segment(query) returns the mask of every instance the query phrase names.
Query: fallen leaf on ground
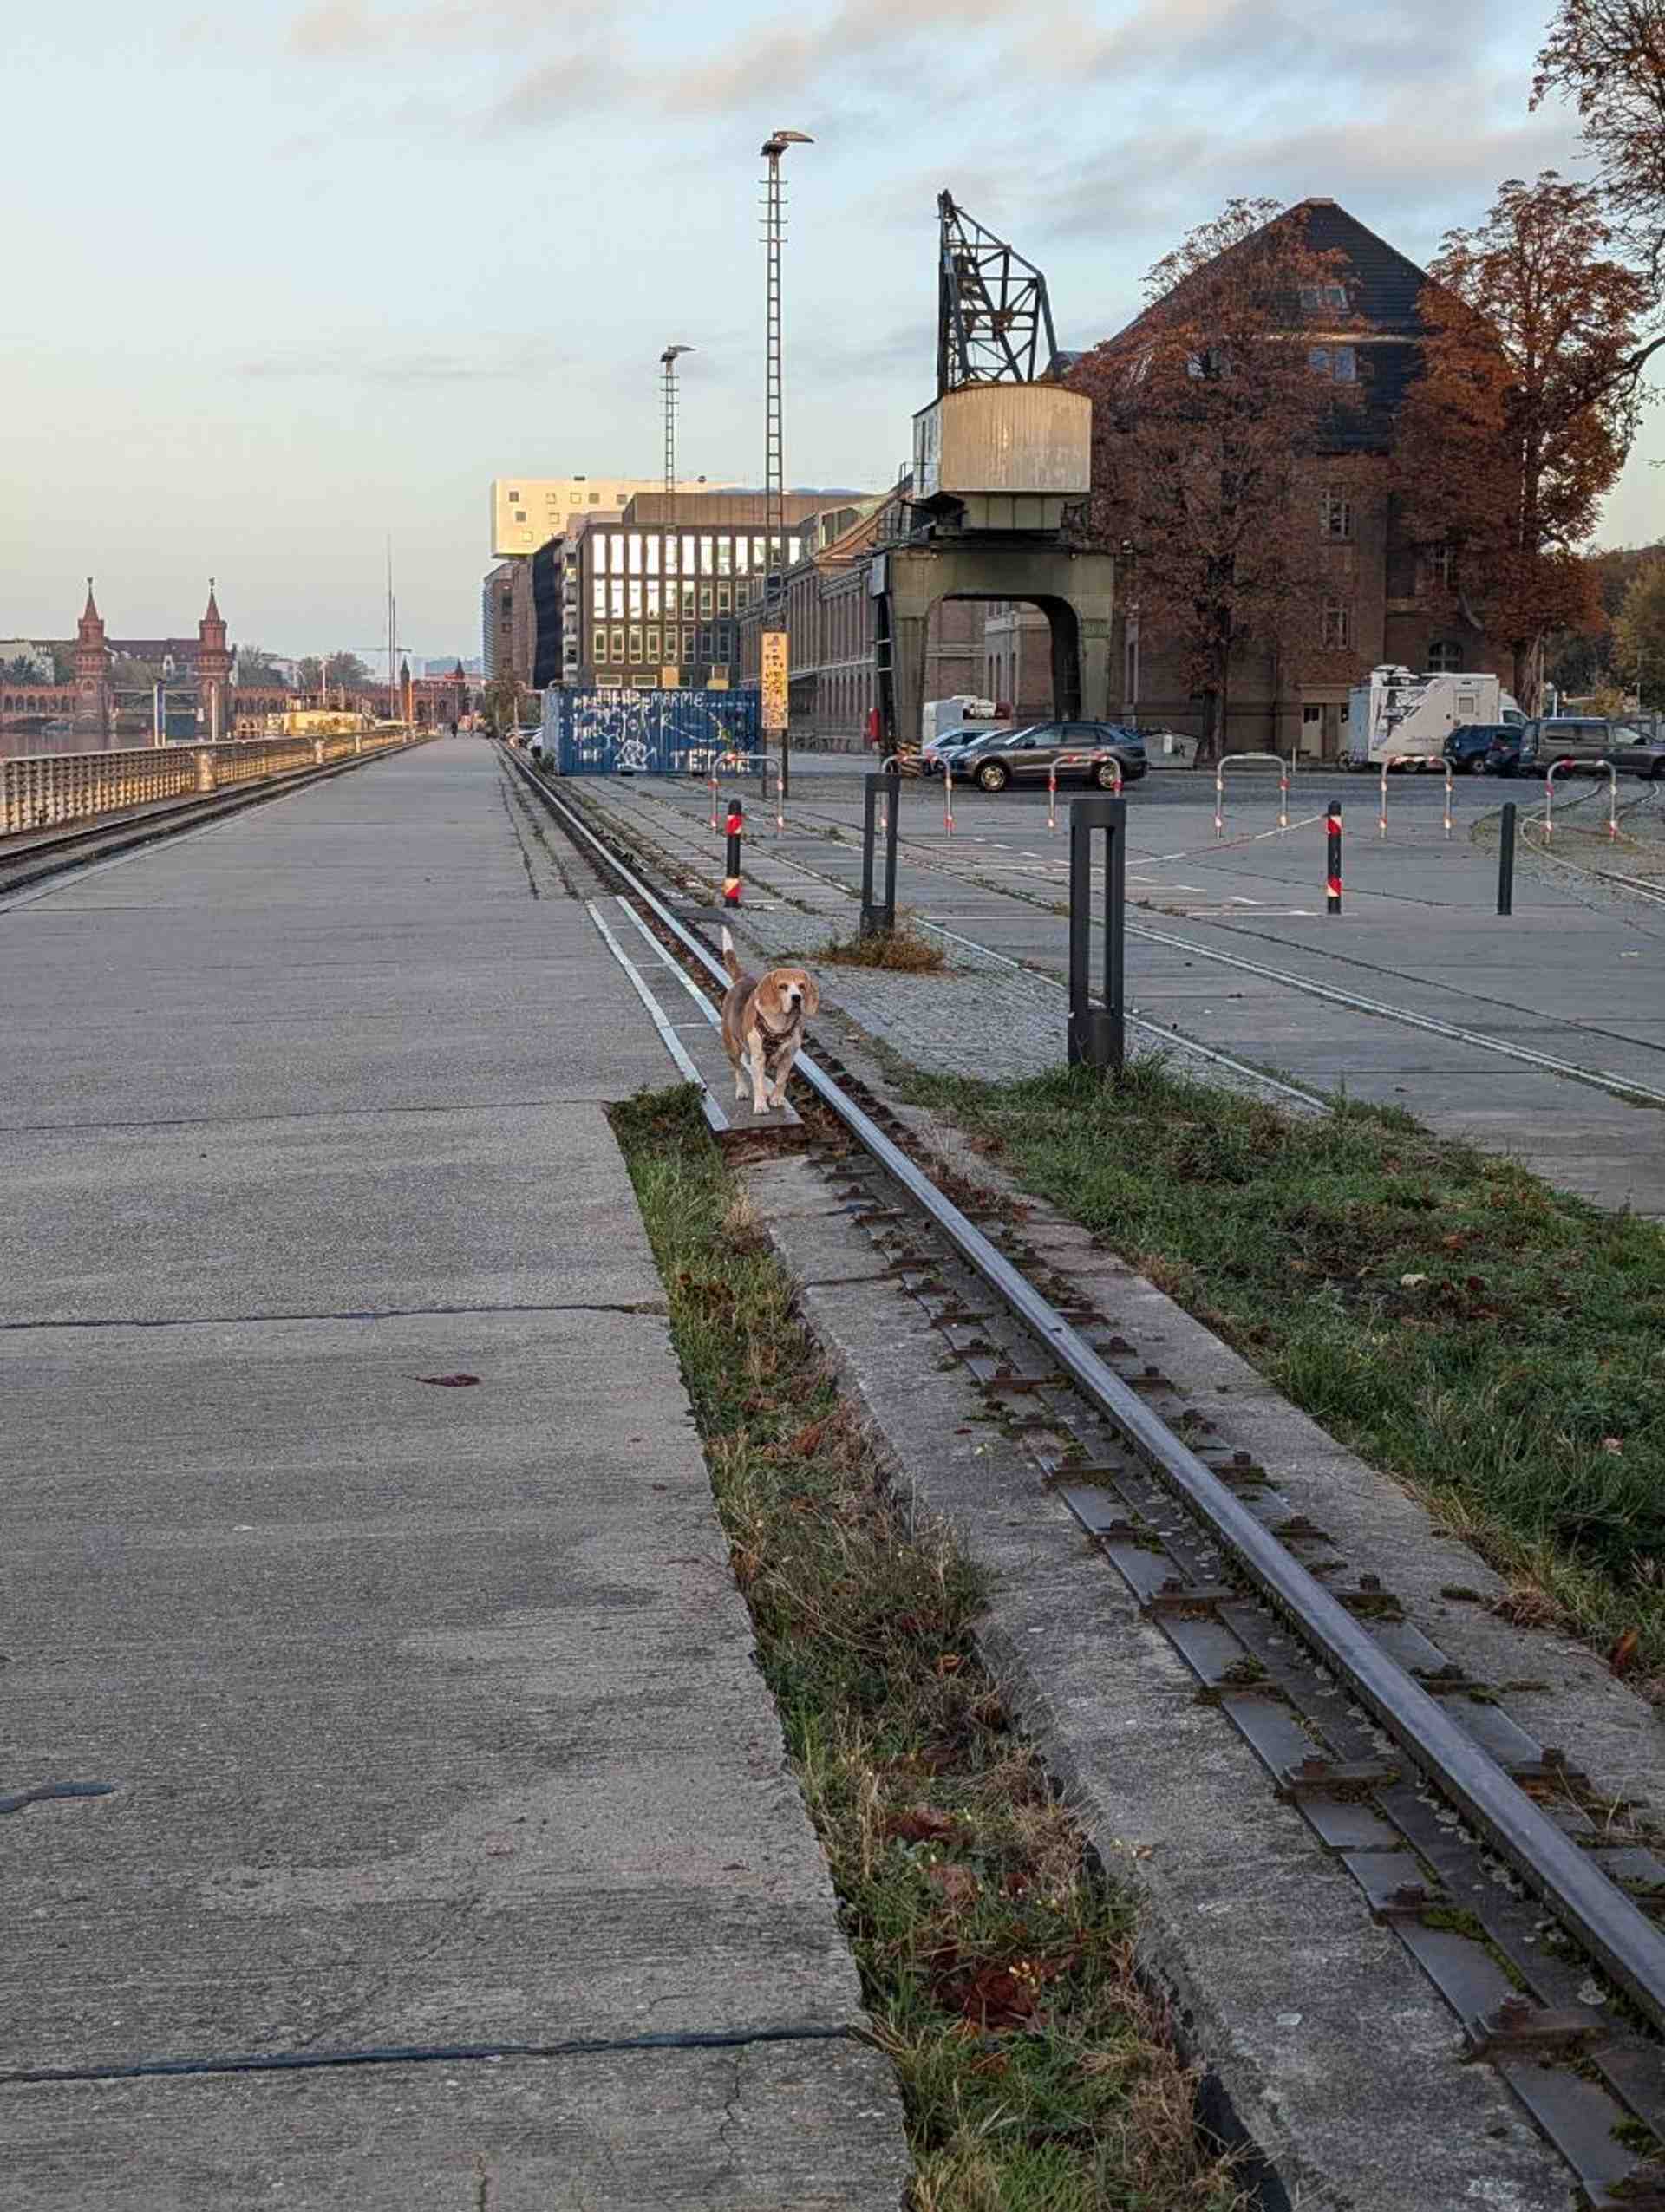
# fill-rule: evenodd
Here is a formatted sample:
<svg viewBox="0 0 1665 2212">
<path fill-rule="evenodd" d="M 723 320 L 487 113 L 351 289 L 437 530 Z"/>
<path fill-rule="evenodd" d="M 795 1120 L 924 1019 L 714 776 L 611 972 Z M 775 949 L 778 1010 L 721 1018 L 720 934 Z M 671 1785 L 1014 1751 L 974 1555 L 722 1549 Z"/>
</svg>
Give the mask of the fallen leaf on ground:
<svg viewBox="0 0 1665 2212">
<path fill-rule="evenodd" d="M 455 1374 L 424 1376 L 415 1378 L 421 1383 L 449 1388 L 460 1388 L 478 1385 L 481 1379 L 475 1374 L 460 1373 Z"/>
<path fill-rule="evenodd" d="M 928 1805 L 919 1805 L 887 1814 L 883 1824 L 885 1833 L 893 1839 L 912 1842 L 938 1840 L 952 1833 L 956 1824 L 950 1816 Z"/>
<path fill-rule="evenodd" d="M 926 1880 L 951 1904 L 960 1906 L 974 1902 L 981 1894 L 981 1886 L 976 1875 L 970 1868 L 950 1862 L 942 1862 L 927 1869 Z"/>
<path fill-rule="evenodd" d="M 1634 1664 L 1640 1641 L 1639 1630 L 1633 1627 L 1623 1631 L 1616 1641 L 1609 1654 L 1609 1665 L 1615 1674 L 1622 1674 L 1629 1671 Z"/>
</svg>

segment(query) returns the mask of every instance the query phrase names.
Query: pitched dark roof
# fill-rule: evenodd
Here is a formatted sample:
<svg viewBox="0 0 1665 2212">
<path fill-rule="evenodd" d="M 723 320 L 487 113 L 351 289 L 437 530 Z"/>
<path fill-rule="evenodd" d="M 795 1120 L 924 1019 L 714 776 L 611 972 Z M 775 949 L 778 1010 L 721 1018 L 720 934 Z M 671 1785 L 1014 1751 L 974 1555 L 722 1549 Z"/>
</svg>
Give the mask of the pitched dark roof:
<svg viewBox="0 0 1665 2212">
<path fill-rule="evenodd" d="M 1278 220 L 1305 214 L 1308 241 L 1315 251 L 1343 255 L 1355 309 L 1366 323 L 1382 333 L 1419 337 L 1426 328 L 1418 309 L 1419 295 L 1429 281 L 1427 273 L 1331 199 L 1314 198 L 1299 203 Z"/>
<path fill-rule="evenodd" d="M 1370 333 L 1417 338 L 1426 328 L 1418 310 L 1419 295 L 1429 281 L 1427 273 L 1329 198 L 1309 198 L 1285 209 L 1250 237 L 1259 237 L 1279 225 L 1301 222 L 1313 251 L 1341 256 L 1341 272 L 1348 287 L 1350 312 Z M 1194 278 L 1187 277 L 1161 298 L 1145 309 L 1107 343 L 1116 344 L 1148 319 L 1158 318 L 1166 302 L 1182 296 Z M 1251 239 L 1246 238 L 1225 250 L 1222 261 L 1245 250 Z"/>
</svg>

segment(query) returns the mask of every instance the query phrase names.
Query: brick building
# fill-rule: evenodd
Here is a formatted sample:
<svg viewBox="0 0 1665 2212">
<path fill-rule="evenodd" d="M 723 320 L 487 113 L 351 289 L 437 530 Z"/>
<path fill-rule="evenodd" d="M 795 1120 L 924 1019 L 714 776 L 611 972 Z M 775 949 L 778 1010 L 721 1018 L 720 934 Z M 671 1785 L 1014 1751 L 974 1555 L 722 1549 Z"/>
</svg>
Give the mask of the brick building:
<svg viewBox="0 0 1665 2212">
<path fill-rule="evenodd" d="M 1419 304 L 1427 274 L 1330 199 L 1310 198 L 1274 219 L 1301 224 L 1314 251 L 1337 256 L 1337 281 L 1345 285 L 1346 327 L 1292 330 L 1291 343 L 1307 343 L 1313 372 L 1360 386 L 1361 407 L 1339 416 L 1334 442 L 1308 466 L 1304 526 L 1311 531 L 1325 580 L 1323 605 L 1309 610 L 1318 646 L 1302 666 L 1281 665 L 1270 652 L 1248 650 L 1232 666 L 1226 734 L 1227 749 L 1295 751 L 1313 758 L 1335 758 L 1342 752 L 1348 689 L 1375 665 L 1389 662 L 1422 671 L 1507 672 L 1510 656 L 1464 605 L 1445 549 L 1416 545 L 1404 532 L 1389 466 L 1400 406 L 1416 372 L 1424 325 Z M 1111 714 L 1146 728 L 1203 732 L 1204 701 L 1192 692 L 1183 657 L 1139 620 L 1136 565 L 1126 574 L 1113 636 Z M 1050 701 L 1044 624 L 1029 610 L 990 618 L 987 667 L 993 689 L 997 672 L 1025 712 Z"/>
</svg>

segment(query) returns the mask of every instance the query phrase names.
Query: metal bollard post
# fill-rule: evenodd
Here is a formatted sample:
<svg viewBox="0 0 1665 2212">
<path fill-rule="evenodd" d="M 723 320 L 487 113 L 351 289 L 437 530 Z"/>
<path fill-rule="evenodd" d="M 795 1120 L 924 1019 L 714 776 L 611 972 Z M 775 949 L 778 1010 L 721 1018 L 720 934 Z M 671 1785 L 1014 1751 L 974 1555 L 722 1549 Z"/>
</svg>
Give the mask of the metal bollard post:
<svg viewBox="0 0 1665 2212">
<path fill-rule="evenodd" d="M 1327 842 L 1327 911 L 1333 915 L 1342 912 L 1342 810 L 1340 802 L 1332 800 L 1329 805 L 1326 819 Z"/>
<path fill-rule="evenodd" d="M 709 773 L 708 780 L 710 797 L 710 830 L 715 833 L 719 829 L 719 780 L 717 766 L 714 756 Z"/>
<path fill-rule="evenodd" d="M 1449 839 L 1453 833 L 1453 771 L 1451 764 L 1448 760 L 1445 765 L 1445 779 L 1443 828 L 1445 838 Z"/>
<path fill-rule="evenodd" d="M 1505 802 L 1501 811 L 1501 823 L 1497 908 L 1498 917 L 1512 916 L 1515 860 L 1518 802 Z"/>
<path fill-rule="evenodd" d="M 1289 799 L 1290 764 L 1283 762 L 1280 759 L 1280 804 L 1278 825 L 1280 834 L 1286 834 L 1289 827 Z"/>
<path fill-rule="evenodd" d="M 1069 999 L 1068 1054 L 1069 1063 L 1121 1075 L 1125 1067 L 1125 966 L 1126 799 L 1095 793 L 1073 802 L 1070 814 Z M 1104 923 L 1105 962 L 1102 1002 L 1093 1001 L 1090 982 L 1093 854 L 1095 832 L 1104 836 Z"/>
<path fill-rule="evenodd" d="M 900 777 L 893 772 L 887 773 L 871 773 L 865 778 L 862 887 L 859 933 L 864 936 L 895 929 Z M 883 899 L 874 900 L 877 845 L 881 837 L 885 845 Z"/>
<path fill-rule="evenodd" d="M 1224 841 L 1224 760 L 1223 757 L 1217 767 L 1215 782 L 1216 791 L 1214 821 L 1214 831 L 1217 842 Z"/>
<path fill-rule="evenodd" d="M 1055 806 L 1056 792 L 1056 768 L 1055 760 L 1048 767 L 1048 829 L 1049 833 L 1055 832 L 1057 827 Z"/>
<path fill-rule="evenodd" d="M 1385 839 L 1388 832 L 1388 782 L 1390 763 L 1388 759 L 1384 759 L 1381 771 L 1378 823 L 1379 838 Z"/>
<path fill-rule="evenodd" d="M 954 822 L 952 801 L 953 775 L 951 762 L 944 761 L 945 802 L 944 806 L 944 824 L 946 833 L 951 837 L 954 832 Z"/>
<path fill-rule="evenodd" d="M 726 825 L 727 840 L 725 873 L 722 897 L 724 905 L 736 907 L 741 904 L 741 859 L 743 824 L 743 803 L 738 794 L 729 801 Z"/>
</svg>

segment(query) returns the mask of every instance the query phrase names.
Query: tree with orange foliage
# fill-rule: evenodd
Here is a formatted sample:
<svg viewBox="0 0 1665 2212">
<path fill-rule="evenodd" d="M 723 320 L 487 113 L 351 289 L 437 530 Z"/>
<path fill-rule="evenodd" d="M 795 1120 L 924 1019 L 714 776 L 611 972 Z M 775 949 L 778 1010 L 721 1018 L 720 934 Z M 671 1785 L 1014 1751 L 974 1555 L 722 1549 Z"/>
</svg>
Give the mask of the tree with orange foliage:
<svg viewBox="0 0 1665 2212">
<path fill-rule="evenodd" d="M 1509 179 L 1480 227 L 1447 232 L 1419 304 L 1426 325 L 1421 373 L 1406 401 L 1395 453 L 1396 484 L 1410 536 L 1451 550 L 1451 591 L 1465 617 L 1511 648 L 1515 695 L 1529 710 L 1535 705 L 1542 643 L 1551 630 L 1599 628 L 1602 619 L 1596 575 L 1577 553 L 1596 525 L 1601 500 L 1620 475 L 1636 429 L 1640 398 L 1629 366 L 1639 349 L 1638 325 L 1653 298 L 1649 281 L 1614 256 L 1615 235 L 1598 190 L 1544 173 L 1532 184 Z"/>
<path fill-rule="evenodd" d="M 1224 749 L 1229 691 L 1233 665 L 1251 649 L 1303 659 L 1322 648 L 1316 633 L 1327 593 L 1309 464 L 1335 437 L 1337 417 L 1357 407 L 1355 362 L 1344 338 L 1355 323 L 1342 257 L 1313 249 L 1302 211 L 1239 198 L 1152 268 L 1146 284 L 1149 307 L 1126 330 L 1079 361 L 1068 381 L 1094 400 L 1093 537 L 1128 551 L 1129 593 L 1140 618 L 1182 657 L 1206 708 L 1199 759 L 1217 758 Z"/>
<path fill-rule="evenodd" d="M 1538 59 L 1531 104 L 1535 108 L 1551 92 L 1562 94 L 1576 105 L 1610 214 L 1657 284 L 1665 281 L 1665 0 L 1563 0 Z M 1648 352 L 1665 343 L 1655 339 Z"/>
</svg>

